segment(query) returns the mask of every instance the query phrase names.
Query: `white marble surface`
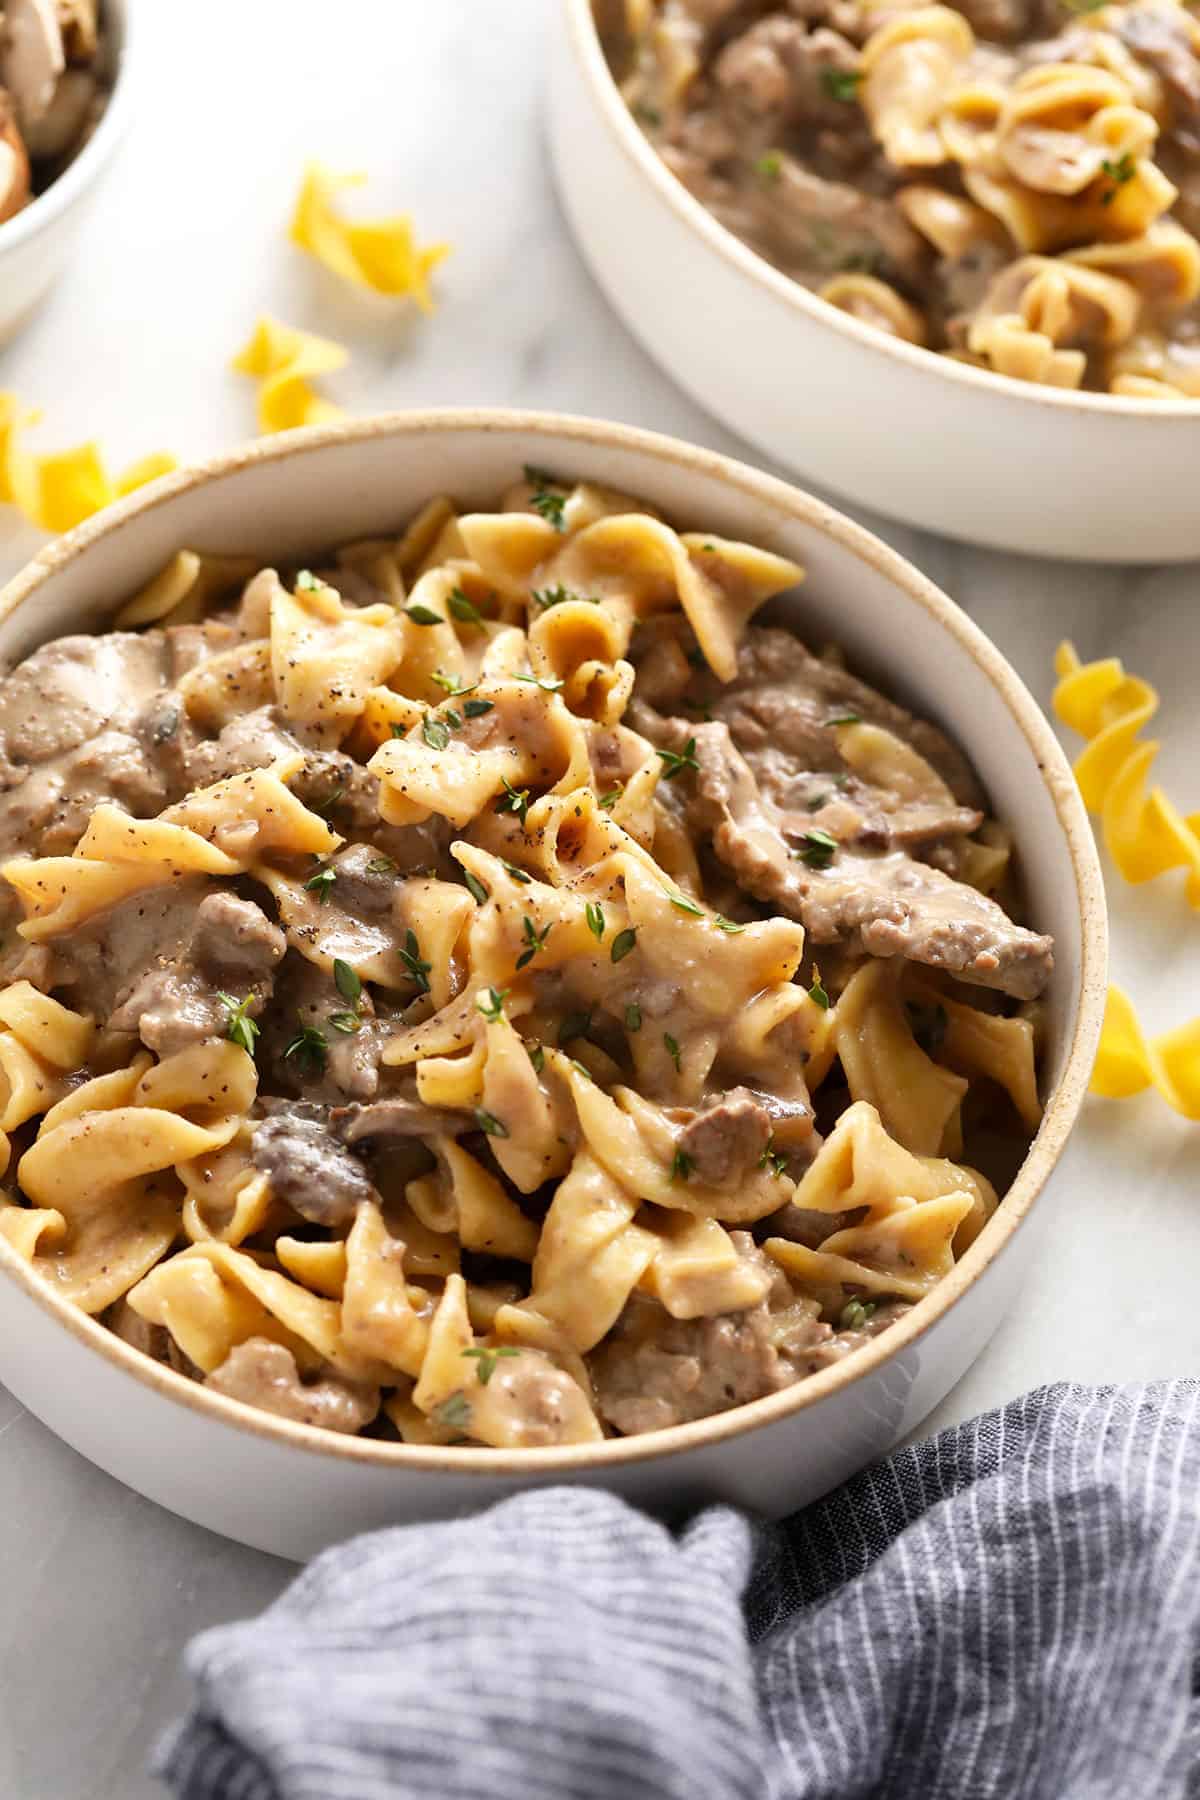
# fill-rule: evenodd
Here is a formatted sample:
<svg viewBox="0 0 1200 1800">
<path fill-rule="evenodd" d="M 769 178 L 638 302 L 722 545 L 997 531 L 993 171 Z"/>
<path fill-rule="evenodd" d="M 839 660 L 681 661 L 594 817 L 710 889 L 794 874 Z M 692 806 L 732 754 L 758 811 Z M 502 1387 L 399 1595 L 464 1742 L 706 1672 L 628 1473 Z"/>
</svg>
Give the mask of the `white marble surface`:
<svg viewBox="0 0 1200 1800">
<path fill-rule="evenodd" d="M 47 446 L 98 435 L 116 466 L 160 445 L 187 457 L 222 448 L 253 432 L 253 388 L 226 369 L 259 310 L 346 339 L 354 362 L 327 390 L 353 412 L 436 403 L 521 403 L 622 419 L 740 454 L 743 448 L 661 375 L 627 338 L 573 251 L 552 188 L 540 117 L 540 56 L 553 0 L 485 7 L 482 0 L 343 0 L 333 9 L 312 0 L 140 0 L 146 64 L 140 117 L 69 274 L 43 314 L 0 358 L 0 385 L 44 410 Z M 185 1699 L 179 1652 L 196 1629 L 261 1608 L 289 1577 L 286 1566 L 214 1538 L 143 1501 L 65 1449 L 0 1390 L 0 1793 L 7 1800 L 138 1800 L 161 1791 L 143 1772 L 148 1746 Z M 1193 1297 L 1200 1274 L 1200 1135 L 1151 1098 L 1122 1105 L 1090 1102 L 1025 1301 L 938 1415 L 946 1423 L 1052 1379 L 1122 1380 L 1195 1371 L 1200 1337 Z M 1200 645 L 1200 576 L 1193 570 L 1078 569 L 972 551 L 866 519 L 945 587 L 999 643 L 1043 702 L 1049 697 L 1052 647 L 1070 633 L 1084 654 L 1116 652 L 1162 688 L 1167 785 L 1194 808 L 1200 721 L 1194 702 Z M 424 236 L 451 238 L 456 251 L 437 279 L 442 306 L 431 322 L 345 297 L 285 244 L 283 229 L 305 156 L 369 170 L 377 205 L 413 209 Z M 1111 882 L 1115 974 L 1135 988 L 1149 1022 L 1160 1028 L 1200 1007 L 1200 920 L 1187 912 L 1177 878 L 1132 893 Z M 9 575 L 42 540 L 0 511 L 0 575 Z M 1030 473 L 1054 505 L 1053 472 L 1034 469 Z"/>
</svg>

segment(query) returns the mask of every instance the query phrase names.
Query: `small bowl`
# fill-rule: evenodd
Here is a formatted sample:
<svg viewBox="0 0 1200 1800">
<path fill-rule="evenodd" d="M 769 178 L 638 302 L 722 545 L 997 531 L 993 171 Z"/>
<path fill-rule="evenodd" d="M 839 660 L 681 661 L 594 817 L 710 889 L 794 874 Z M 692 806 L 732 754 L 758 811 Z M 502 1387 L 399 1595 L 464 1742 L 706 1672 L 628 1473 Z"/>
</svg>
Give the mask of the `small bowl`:
<svg viewBox="0 0 1200 1800">
<path fill-rule="evenodd" d="M 1167 403 L 1053 389 L 994 375 L 877 332 L 793 282 L 730 234 L 674 177 L 638 128 L 612 79 L 587 0 L 563 0 L 556 13 L 548 87 L 551 147 L 562 201 L 575 236 L 601 287 L 636 338 L 691 396 L 774 461 L 884 514 L 959 539 L 1003 549 L 1102 562 L 1159 563 L 1200 557 L 1200 511 L 1195 494 L 1195 464 L 1200 452 L 1200 401 Z"/>
<path fill-rule="evenodd" d="M 113 83 L 108 102 L 90 139 L 61 175 L 22 211 L 0 225 L 0 345 L 15 335 L 43 300 L 68 259 L 88 207 L 128 125 L 132 110 L 132 89 L 137 67 L 131 23 L 133 0 L 104 0 L 105 25 L 112 38 Z"/>
<path fill-rule="evenodd" d="M 555 1481 L 602 1485 L 663 1513 L 719 1498 L 776 1516 L 825 1492 L 911 1431 L 966 1371 L 1017 1291 L 1035 1239 L 1028 1216 L 1058 1161 L 1085 1091 L 1101 1022 L 1105 975 L 1103 890 L 1091 833 L 1067 762 L 1037 705 L 995 648 L 950 600 L 883 544 L 815 499 L 743 465 L 667 438 L 592 420 L 502 411 L 437 411 L 361 420 L 269 439 L 154 483 L 45 549 L 0 595 L 0 660 L 8 664 L 59 634 L 107 627 L 119 605 L 183 546 L 304 562 L 335 542 L 396 531 L 426 498 L 443 490 L 467 505 L 486 506 L 529 463 L 641 495 L 671 519 L 764 546 L 805 564 L 809 576 L 793 603 L 796 625 L 811 638 L 843 644 L 853 664 L 897 697 L 938 719 L 972 757 L 1001 817 L 1016 821 L 1032 919 L 1057 939 L 1044 1054 L 1045 1119 L 1012 1188 L 975 1244 L 931 1295 L 861 1352 L 781 1393 L 694 1424 L 602 1444 L 516 1452 L 430 1448 L 337 1436 L 250 1409 L 149 1360 L 57 1296 L 0 1237 L 0 1377 L 22 1403 L 83 1454 L 140 1492 L 192 1520 L 260 1548 L 299 1559 L 362 1528 L 471 1510 L 527 1486 Z"/>
</svg>

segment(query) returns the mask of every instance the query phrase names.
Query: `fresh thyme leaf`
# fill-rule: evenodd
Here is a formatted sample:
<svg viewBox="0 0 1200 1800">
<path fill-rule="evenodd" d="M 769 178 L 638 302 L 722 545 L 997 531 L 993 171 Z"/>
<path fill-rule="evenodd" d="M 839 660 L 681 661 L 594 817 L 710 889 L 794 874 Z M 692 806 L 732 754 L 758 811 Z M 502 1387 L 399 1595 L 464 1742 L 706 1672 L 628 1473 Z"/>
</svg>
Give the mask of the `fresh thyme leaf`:
<svg viewBox="0 0 1200 1800">
<path fill-rule="evenodd" d="M 828 1010 L 830 1006 L 830 997 L 822 982 L 819 971 L 814 967 L 814 979 L 808 991 L 808 996 L 821 1010 Z"/>
<path fill-rule="evenodd" d="M 626 1006 L 624 1018 L 626 1030 L 631 1033 L 635 1033 L 642 1028 L 642 1016 L 640 1006 L 636 1003 L 631 1003 Z"/>
<path fill-rule="evenodd" d="M 455 710 L 447 707 L 442 716 L 453 731 L 461 729 L 463 722 L 462 716 Z"/>
<path fill-rule="evenodd" d="M 337 957 L 333 963 L 334 980 L 338 991 L 349 1006 L 357 1009 L 362 995 L 362 983 L 358 972 L 347 962 Z"/>
<path fill-rule="evenodd" d="M 301 1030 L 288 1044 L 283 1053 L 285 1060 L 295 1057 L 299 1063 L 306 1064 L 311 1071 L 320 1072 L 325 1069 L 327 1058 L 327 1045 L 325 1037 L 318 1027 L 304 1024 L 302 1015 L 298 1015 Z"/>
<path fill-rule="evenodd" d="M 545 1061 L 545 1052 L 541 1045 L 527 1046 L 527 1054 L 536 1074 L 540 1074 L 544 1071 Z"/>
<path fill-rule="evenodd" d="M 591 1028 L 593 1012 L 590 1008 L 585 1011 L 576 1012 L 566 1015 L 561 1022 L 558 1031 L 558 1041 L 561 1046 L 577 1037 L 585 1037 Z"/>
<path fill-rule="evenodd" d="M 547 692 L 557 692 L 563 688 L 565 682 L 561 679 L 552 677 L 538 677 L 531 673 L 525 674 L 516 674 L 514 679 L 522 683 L 535 686 Z"/>
<path fill-rule="evenodd" d="M 398 866 L 390 856 L 382 855 L 371 860 L 366 866 L 368 873 L 379 875 L 395 872 Z"/>
<path fill-rule="evenodd" d="M 583 1063 L 575 1059 L 570 1059 L 570 1066 L 578 1073 L 590 1082 L 593 1078 L 591 1072 Z"/>
<path fill-rule="evenodd" d="M 492 1113 L 481 1107 L 476 1107 L 474 1111 L 474 1116 L 480 1129 L 489 1136 L 508 1138 L 510 1134 L 507 1126 Z"/>
<path fill-rule="evenodd" d="M 442 615 L 421 604 L 410 604 L 404 608 L 406 616 L 415 623 L 422 626 L 430 626 L 446 622 Z"/>
<path fill-rule="evenodd" d="M 523 936 L 526 947 L 518 957 L 515 966 L 518 971 L 526 967 L 540 950 L 544 949 L 552 924 L 548 924 L 539 932 L 530 916 L 523 916 Z"/>
<path fill-rule="evenodd" d="M 520 885 L 529 885 L 533 882 L 528 872 L 509 862 L 502 860 L 502 866 L 511 878 Z"/>
<path fill-rule="evenodd" d="M 729 920 L 722 915 L 715 915 L 713 922 L 719 931 L 729 935 L 742 933 L 746 928 L 745 924 Z"/>
<path fill-rule="evenodd" d="M 823 722 L 826 727 L 833 727 L 856 724 L 861 722 L 861 716 L 851 710 L 842 713 L 829 716 Z"/>
<path fill-rule="evenodd" d="M 693 737 L 688 740 L 682 753 L 677 753 L 667 750 L 658 750 L 657 753 L 664 766 L 664 778 L 671 781 L 684 769 L 698 771 L 699 765 L 695 753 L 697 740 Z"/>
<path fill-rule="evenodd" d="M 410 928 L 406 931 L 405 944 L 399 951 L 399 955 L 418 991 L 425 994 L 430 991 L 427 977 L 433 965 L 421 958 L 419 942 L 414 931 Z M 347 999 L 353 999 L 353 996 L 346 994 Z"/>
<path fill-rule="evenodd" d="M 812 814 L 820 811 L 829 801 L 831 797 L 828 793 L 818 793 L 809 797 L 805 803 L 805 810 Z"/>
<path fill-rule="evenodd" d="M 821 70 L 820 79 L 825 92 L 833 99 L 842 102 L 849 102 L 855 99 L 862 79 L 862 72 L 858 70 L 845 70 L 827 66 Z"/>
<path fill-rule="evenodd" d="M 429 678 L 444 691 L 449 697 L 456 697 L 473 692 L 478 683 L 465 685 L 460 683 L 457 677 L 447 674 L 440 670 L 434 670 Z"/>
<path fill-rule="evenodd" d="M 636 928 L 628 927 L 617 934 L 612 943 L 610 951 L 611 961 L 615 964 L 619 963 L 635 949 L 637 935 Z"/>
<path fill-rule="evenodd" d="M 671 904 L 678 910 L 688 915 L 701 918 L 705 917 L 704 910 L 689 898 L 683 895 L 664 889 Z"/>
<path fill-rule="evenodd" d="M 677 1073 L 681 1073 L 681 1049 L 676 1039 L 670 1033 L 663 1033 L 663 1043 L 673 1063 Z"/>
<path fill-rule="evenodd" d="M 493 987 L 488 987 L 478 994 L 476 1002 L 479 1012 L 490 1022 L 498 1022 L 503 1016 L 503 1003 L 510 990 L 506 988 L 497 990 Z"/>
<path fill-rule="evenodd" d="M 1121 186 L 1133 179 L 1136 172 L 1136 164 L 1132 152 L 1126 152 L 1115 161 L 1104 159 L 1101 164 L 1101 169 L 1114 185 L 1102 195 L 1102 205 L 1107 206 L 1111 204 Z"/>
<path fill-rule="evenodd" d="M 694 1159 L 685 1152 L 677 1149 L 674 1154 L 670 1174 L 671 1179 L 687 1182 L 694 1167 Z"/>
<path fill-rule="evenodd" d="M 839 1318 L 839 1328 L 852 1330 L 860 1329 L 872 1318 L 878 1307 L 878 1301 L 866 1300 L 854 1296 L 843 1308 Z"/>
<path fill-rule="evenodd" d="M 471 1418 L 471 1406 L 465 1395 L 458 1390 L 436 1408 L 433 1415 L 436 1422 L 445 1427 L 456 1430 L 464 1429 L 469 1423 Z"/>
<path fill-rule="evenodd" d="M 475 1359 L 477 1363 L 477 1373 L 480 1384 L 486 1387 L 494 1372 L 499 1359 L 516 1357 L 522 1351 L 517 1347 L 506 1346 L 500 1347 L 476 1346 L 464 1349 L 460 1354 L 465 1358 Z"/>
<path fill-rule="evenodd" d="M 321 801 L 308 803 L 310 810 L 322 816 L 327 815 L 338 803 L 344 797 L 345 791 L 344 786 L 339 786 L 325 799 Z"/>
<path fill-rule="evenodd" d="M 450 733 L 448 725 L 439 719 L 426 717 L 422 725 L 422 736 L 426 744 L 431 748 L 438 751 L 446 749 L 449 743 Z"/>
<path fill-rule="evenodd" d="M 489 898 L 489 893 L 482 883 L 472 872 L 464 870 L 463 875 L 464 884 L 478 906 L 483 906 Z"/>
<path fill-rule="evenodd" d="M 253 1057 L 255 1053 L 255 1045 L 262 1029 L 247 1011 L 257 997 L 252 994 L 240 1000 L 224 992 L 218 992 L 217 997 L 228 1013 L 225 1037 Z"/>
<path fill-rule="evenodd" d="M 482 626 L 484 622 L 482 615 L 460 587 L 456 586 L 452 589 L 447 601 L 448 609 L 453 619 L 460 623 L 478 626 Z"/>
<path fill-rule="evenodd" d="M 772 1134 L 759 1160 L 758 1168 L 769 1168 L 772 1178 L 778 1178 L 786 1172 L 788 1159 L 786 1154 L 774 1151 L 774 1138 Z"/>
<path fill-rule="evenodd" d="M 529 599 L 543 611 L 565 603 L 573 602 L 597 605 L 601 602 L 598 596 L 585 596 L 560 584 L 556 584 L 544 590 L 531 590 Z"/>
<path fill-rule="evenodd" d="M 334 1029 L 343 1034 L 350 1035 L 358 1032 L 362 1027 L 363 1022 L 360 1016 L 355 1012 L 339 1012 L 329 1015 L 328 1022 Z"/>
<path fill-rule="evenodd" d="M 304 883 L 305 890 L 316 894 L 320 903 L 323 904 L 329 900 L 331 890 L 337 879 L 337 872 L 331 867 L 327 867 L 317 871 L 313 876 Z"/>
<path fill-rule="evenodd" d="M 602 908 L 597 902 L 588 902 L 585 908 L 585 919 L 589 930 L 598 941 L 602 941 L 605 931 L 605 920 Z"/>
<path fill-rule="evenodd" d="M 624 784 L 620 784 L 599 797 L 597 803 L 602 810 L 611 810 L 624 791 Z"/>
<path fill-rule="evenodd" d="M 529 789 L 515 789 L 506 778 L 502 777 L 504 794 L 497 802 L 494 810 L 498 813 L 512 813 L 524 828 L 526 822 L 529 803 Z"/>
<path fill-rule="evenodd" d="M 564 512 L 566 501 L 566 494 L 550 491 L 560 485 L 554 477 L 545 471 L 526 464 L 524 471 L 525 478 L 532 490 L 530 501 L 531 507 L 559 533 L 565 530 Z"/>
<path fill-rule="evenodd" d="M 632 108 L 634 115 L 640 123 L 652 129 L 656 129 L 662 126 L 662 115 L 659 109 L 644 102 L 638 102 Z"/>
<path fill-rule="evenodd" d="M 389 728 L 392 739 L 403 739 L 407 734 L 408 726 L 402 723 L 392 721 Z"/>
<path fill-rule="evenodd" d="M 296 591 L 311 591 L 319 589 L 322 585 L 310 569 L 300 569 L 295 578 L 294 587 Z"/>
<path fill-rule="evenodd" d="M 494 708 L 494 703 L 487 700 L 473 699 L 466 702 L 463 709 L 467 718 L 481 717 Z"/>
<path fill-rule="evenodd" d="M 782 153 L 777 150 L 770 150 L 758 157 L 754 165 L 756 173 L 765 181 L 773 183 L 779 180 L 782 170 Z"/>
<path fill-rule="evenodd" d="M 839 847 L 838 841 L 822 828 L 813 827 L 803 834 L 804 849 L 798 854 L 807 865 L 816 869 L 825 869 L 829 867 Z"/>
</svg>

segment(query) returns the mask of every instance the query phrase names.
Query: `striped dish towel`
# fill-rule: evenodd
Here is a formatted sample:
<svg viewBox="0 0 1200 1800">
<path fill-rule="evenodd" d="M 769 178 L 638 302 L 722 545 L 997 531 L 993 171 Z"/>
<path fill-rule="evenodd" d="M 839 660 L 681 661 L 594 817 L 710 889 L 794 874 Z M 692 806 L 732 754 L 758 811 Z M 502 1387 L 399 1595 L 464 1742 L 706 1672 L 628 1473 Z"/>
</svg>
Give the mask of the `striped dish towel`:
<svg viewBox="0 0 1200 1800">
<path fill-rule="evenodd" d="M 1200 1381 L 1117 1388 L 1052 1387 L 896 1455 L 779 1527 L 762 1527 L 723 1507 L 704 1512 L 677 1536 L 607 1494 L 574 1488 L 529 1492 L 473 1519 L 373 1533 L 319 1557 L 260 1619 L 205 1632 L 187 1655 L 199 1691 L 195 1710 L 160 1749 L 158 1771 L 181 1800 L 833 1800 L 1186 1800 L 1200 1793 Z"/>
</svg>

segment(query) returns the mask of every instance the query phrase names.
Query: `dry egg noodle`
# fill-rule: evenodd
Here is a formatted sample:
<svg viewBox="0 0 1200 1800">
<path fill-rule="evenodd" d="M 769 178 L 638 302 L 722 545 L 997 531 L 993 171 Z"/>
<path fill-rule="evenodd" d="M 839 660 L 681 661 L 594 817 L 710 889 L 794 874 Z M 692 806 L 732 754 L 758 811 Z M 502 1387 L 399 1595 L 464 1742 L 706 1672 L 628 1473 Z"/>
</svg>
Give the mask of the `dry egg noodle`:
<svg viewBox="0 0 1200 1800">
<path fill-rule="evenodd" d="M 804 572 L 772 551 L 672 526 L 626 495 L 528 470 L 492 513 L 463 514 L 439 497 L 396 535 L 337 549 L 318 569 L 284 572 L 184 550 L 98 634 L 50 642 L 0 682 L 0 725 L 10 778 L 0 798 L 8 929 L 0 994 L 0 1115 L 8 1167 L 0 1231 L 49 1283 L 149 1355 L 235 1399 L 333 1430 L 505 1447 L 589 1441 L 698 1418 L 778 1389 L 851 1353 L 929 1291 L 981 1229 L 1037 1122 L 1037 999 L 1052 970 L 1051 941 L 1015 922 L 1010 841 L 952 743 L 757 612 Z"/>
</svg>

